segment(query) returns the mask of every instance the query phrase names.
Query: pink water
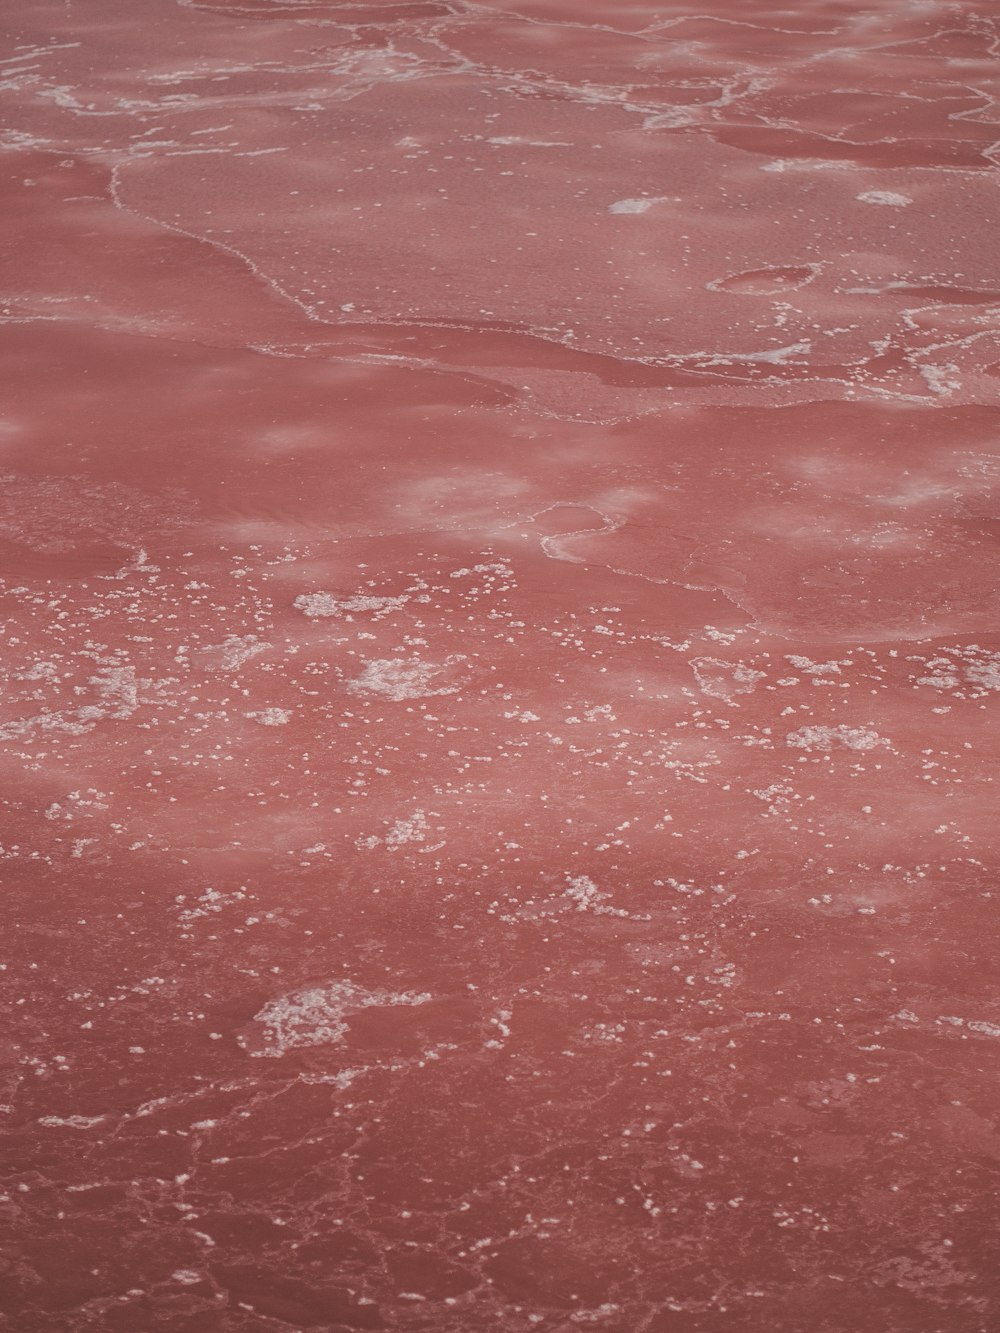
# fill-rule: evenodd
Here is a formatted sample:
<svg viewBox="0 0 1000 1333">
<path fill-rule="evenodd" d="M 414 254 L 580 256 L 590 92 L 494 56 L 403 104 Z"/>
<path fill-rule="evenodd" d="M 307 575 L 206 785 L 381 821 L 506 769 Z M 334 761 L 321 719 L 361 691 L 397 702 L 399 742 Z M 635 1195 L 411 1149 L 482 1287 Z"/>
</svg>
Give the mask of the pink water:
<svg viewBox="0 0 1000 1333">
<path fill-rule="evenodd" d="M 997 930 L 1000 457 L 999 22 L 988 6 L 957 2 L 659 5 L 637 0 L 216 0 L 26 0 L 8 9 L 0 84 L 3 247 L 0 760 L 4 907 L 6 1251 L 0 1309 L 17 1332 L 354 1333 L 992 1333 L 1000 1324 L 1000 997 Z"/>
</svg>

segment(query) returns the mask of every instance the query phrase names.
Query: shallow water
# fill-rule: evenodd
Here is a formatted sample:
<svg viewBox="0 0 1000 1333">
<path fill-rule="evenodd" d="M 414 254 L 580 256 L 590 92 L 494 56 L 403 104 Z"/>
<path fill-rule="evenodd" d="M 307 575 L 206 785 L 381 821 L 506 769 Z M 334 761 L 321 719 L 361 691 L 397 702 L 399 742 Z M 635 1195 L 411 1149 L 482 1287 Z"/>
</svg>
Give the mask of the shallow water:
<svg viewBox="0 0 1000 1333">
<path fill-rule="evenodd" d="M 1000 1324 L 996 720 L 1000 673 L 1000 287 L 997 260 L 1000 23 L 973 3 L 660 5 L 627 1 L 27 0 L 7 14 L 2 73 L 0 540 L 4 913 L 6 1252 L 0 1309 L 17 1331 L 562 1333 L 989 1333 Z"/>
</svg>

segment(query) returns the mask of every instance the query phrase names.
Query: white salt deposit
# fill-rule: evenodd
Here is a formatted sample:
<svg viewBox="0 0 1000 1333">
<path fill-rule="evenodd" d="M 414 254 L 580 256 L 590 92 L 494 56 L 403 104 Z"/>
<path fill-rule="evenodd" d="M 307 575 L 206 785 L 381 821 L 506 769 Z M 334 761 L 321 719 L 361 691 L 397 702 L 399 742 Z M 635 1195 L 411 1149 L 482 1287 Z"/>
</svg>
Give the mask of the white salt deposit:
<svg viewBox="0 0 1000 1333">
<path fill-rule="evenodd" d="M 441 671 L 441 667 L 421 662 L 416 659 L 376 659 L 367 662 L 360 676 L 348 682 L 347 688 L 353 693 L 378 695 L 397 701 L 458 693 L 458 686 L 434 686 L 433 682 Z"/>
<path fill-rule="evenodd" d="M 875 731 L 865 728 L 851 728 L 845 725 L 836 726 L 806 726 L 788 734 L 785 739 L 790 746 L 802 749 L 828 751 L 838 746 L 853 750 L 867 750 L 890 744 Z"/>
<path fill-rule="evenodd" d="M 349 1027 L 348 1014 L 372 1007 L 423 1005 L 431 999 L 430 993 L 382 991 L 373 991 L 343 979 L 313 988 L 297 990 L 268 1002 L 256 1013 L 252 1022 L 261 1025 L 263 1046 L 255 1050 L 256 1042 L 243 1036 L 240 1041 L 255 1057 L 279 1057 L 292 1049 L 340 1043 Z"/>
<path fill-rule="evenodd" d="M 734 695 L 753 693 L 759 682 L 765 678 L 765 673 L 746 666 L 741 663 L 731 663 L 708 657 L 692 658 L 691 665 L 702 693 L 708 696 L 728 700 Z"/>
<path fill-rule="evenodd" d="M 372 612 L 384 614 L 402 607 L 410 598 L 406 595 L 393 597 L 358 594 L 343 598 L 324 591 L 297 596 L 294 605 L 310 618 L 338 617 L 357 612 Z"/>
<path fill-rule="evenodd" d="M 269 707 L 264 709 L 247 712 L 245 716 L 263 726 L 278 726 L 287 724 L 293 715 L 291 710 L 278 707 Z"/>
<path fill-rule="evenodd" d="M 430 831 L 430 825 L 423 810 L 417 810 L 408 818 L 400 818 L 395 820 L 392 826 L 384 836 L 373 835 L 357 840 L 357 846 L 372 850 L 378 846 L 383 845 L 394 849 L 411 842 L 425 842 Z"/>
<path fill-rule="evenodd" d="M 870 190 L 860 193 L 855 197 L 860 201 L 872 205 L 881 206 L 904 207 L 913 203 L 913 199 L 905 194 L 889 191 Z"/>
<path fill-rule="evenodd" d="M 626 198 L 611 203 L 608 208 L 608 212 L 614 214 L 639 214 L 644 213 L 657 203 L 664 202 L 665 197 L 652 197 L 650 198 Z"/>
</svg>

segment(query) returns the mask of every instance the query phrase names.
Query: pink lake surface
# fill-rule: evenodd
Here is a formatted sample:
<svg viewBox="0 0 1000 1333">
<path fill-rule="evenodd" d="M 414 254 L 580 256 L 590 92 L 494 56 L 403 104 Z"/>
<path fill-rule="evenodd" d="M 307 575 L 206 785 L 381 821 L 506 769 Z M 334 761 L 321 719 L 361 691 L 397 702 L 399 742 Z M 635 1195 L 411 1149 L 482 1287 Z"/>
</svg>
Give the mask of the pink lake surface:
<svg viewBox="0 0 1000 1333">
<path fill-rule="evenodd" d="M 4 1248 L 0 1310 L 15 1333 L 994 1333 L 1000 1326 L 1000 987 L 997 866 L 1000 657 L 1000 22 L 994 7 L 962 0 L 652 3 L 642 0 L 27 0 L 7 6 L 0 78 L 2 747 Z"/>
</svg>

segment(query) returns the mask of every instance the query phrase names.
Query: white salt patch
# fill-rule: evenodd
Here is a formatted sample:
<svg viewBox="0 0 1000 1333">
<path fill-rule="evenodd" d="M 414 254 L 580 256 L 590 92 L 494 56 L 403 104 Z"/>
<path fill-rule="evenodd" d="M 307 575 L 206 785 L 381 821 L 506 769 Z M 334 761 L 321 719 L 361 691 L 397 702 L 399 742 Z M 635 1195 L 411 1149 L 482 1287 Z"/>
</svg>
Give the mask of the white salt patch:
<svg viewBox="0 0 1000 1333">
<path fill-rule="evenodd" d="M 586 911 L 594 908 L 608 899 L 609 895 L 599 889 L 593 881 L 587 876 L 579 876 L 571 879 L 566 890 L 566 895 L 576 902 L 578 911 Z"/>
<path fill-rule="evenodd" d="M 949 649 L 950 656 L 934 658 L 926 662 L 926 666 L 933 674 L 916 678 L 916 684 L 929 686 L 940 689 L 953 689 L 965 682 L 981 690 L 1000 691 L 1000 653 L 990 653 L 975 644 L 963 650 Z"/>
<path fill-rule="evenodd" d="M 627 919 L 648 920 L 648 915 L 634 915 L 623 909 L 615 908 L 609 905 L 610 895 L 601 889 L 586 875 L 571 878 L 565 891 L 565 896 L 569 898 L 576 904 L 575 908 L 577 912 L 591 912 L 597 915 L 604 915 Z"/>
<path fill-rule="evenodd" d="M 585 710 L 584 715 L 585 720 L 592 723 L 600 721 L 606 721 L 613 722 L 617 720 L 611 706 L 607 704 L 596 705 Z"/>
<path fill-rule="evenodd" d="M 938 674 L 936 675 L 917 678 L 916 684 L 929 686 L 940 689 L 949 689 L 956 688 L 960 683 L 959 678 L 954 675 Z"/>
<path fill-rule="evenodd" d="M 382 845 L 394 849 L 411 842 L 425 842 L 431 827 L 424 812 L 418 809 L 408 819 L 397 819 L 384 837 L 374 835 L 357 840 L 357 846 L 369 849 Z"/>
<path fill-rule="evenodd" d="M 209 654 L 220 652 L 220 667 L 225 670 L 232 670 L 266 650 L 267 645 L 259 642 L 255 635 L 242 636 L 228 635 L 222 644 L 209 647 L 202 651 Z"/>
<path fill-rule="evenodd" d="M 37 730 L 44 732 L 61 732 L 73 735 L 86 734 L 102 719 L 126 720 L 136 712 L 140 703 L 140 687 L 147 688 L 152 682 L 137 678 L 134 667 L 124 666 L 112 668 L 103 668 L 87 680 L 102 702 L 95 704 L 88 704 L 72 710 L 44 711 L 30 718 L 14 720 L 0 726 L 0 740 L 16 740 L 30 735 Z M 35 678 L 25 673 L 23 678 Z"/>
<path fill-rule="evenodd" d="M 107 1116 L 103 1115 L 92 1117 L 74 1115 L 67 1117 L 48 1116 L 40 1118 L 38 1123 L 49 1127 L 67 1127 L 77 1129 L 89 1129 L 107 1120 Z"/>
<path fill-rule="evenodd" d="M 519 136 L 491 136 L 485 141 L 491 144 L 501 146 L 536 146 L 541 147 L 572 146 L 570 141 L 542 141 Z"/>
<path fill-rule="evenodd" d="M 963 383 L 959 366 L 952 362 L 939 366 L 925 364 L 919 367 L 919 372 L 932 392 L 941 396 L 948 396 L 962 388 Z"/>
<path fill-rule="evenodd" d="M 991 690 L 1000 690 L 1000 654 L 996 654 L 988 659 L 968 665 L 965 670 L 966 677 L 970 682 Z"/>
<path fill-rule="evenodd" d="M 354 612 L 372 612 L 384 614 L 402 607 L 410 598 L 406 595 L 390 597 L 361 594 L 340 598 L 326 592 L 299 595 L 295 600 L 294 605 L 310 618 L 337 617 Z"/>
<path fill-rule="evenodd" d="M 92 729 L 95 724 L 90 718 L 84 721 L 76 720 L 82 715 L 84 710 L 78 710 L 76 715 L 66 715 L 59 713 L 43 713 L 28 719 L 12 721 L 0 726 L 0 740 L 15 740 L 31 734 L 36 728 L 43 731 L 57 731 L 75 735 L 83 734 Z"/>
<path fill-rule="evenodd" d="M 196 920 L 220 913 L 226 907 L 248 902 L 249 895 L 245 885 L 227 895 L 209 885 L 196 901 L 197 905 L 179 911 L 179 920 L 187 926 Z M 177 899 L 178 903 L 187 901 L 186 895 L 179 895 Z"/>
<path fill-rule="evenodd" d="M 653 197 L 651 198 L 629 198 L 616 201 L 608 206 L 608 212 L 614 214 L 639 214 L 647 212 L 654 204 L 666 201 L 666 197 Z"/>
<path fill-rule="evenodd" d="M 792 747 L 810 750 L 814 749 L 829 751 L 837 745 L 852 750 L 867 750 L 890 743 L 874 731 L 864 728 L 851 728 L 845 725 L 837 726 L 807 726 L 786 735 L 786 742 Z"/>
<path fill-rule="evenodd" d="M 262 1026 L 264 1049 L 251 1049 L 251 1054 L 260 1057 L 279 1057 L 292 1049 L 340 1043 L 349 1026 L 347 1015 L 371 1007 L 423 1005 L 431 999 L 430 993 L 381 991 L 372 991 L 348 981 L 336 981 L 323 986 L 294 991 L 269 1002 L 258 1011 L 253 1021 Z M 240 1037 L 243 1047 L 252 1047 L 255 1043 Z"/>
<path fill-rule="evenodd" d="M 287 724 L 292 716 L 292 710 L 276 707 L 269 707 L 264 709 L 252 711 L 245 714 L 246 717 L 264 726 L 278 726 Z"/>
<path fill-rule="evenodd" d="M 705 979 L 708 984 L 729 988 L 733 986 L 737 979 L 737 969 L 735 963 L 725 963 L 714 968 L 706 975 Z"/>
<path fill-rule="evenodd" d="M 105 711 L 105 715 L 125 718 L 131 716 L 139 706 L 139 683 L 134 666 L 124 666 L 115 668 L 104 668 L 91 678 L 89 683 L 94 686 L 101 698 L 111 707 Z"/>
<path fill-rule="evenodd" d="M 593 1309 L 579 1310 L 569 1316 L 571 1322 L 577 1324 L 600 1323 L 620 1311 L 622 1307 L 617 1304 L 605 1303 Z"/>
<path fill-rule="evenodd" d="M 881 206 L 904 207 L 913 203 L 913 199 L 909 196 L 898 192 L 872 190 L 860 193 L 855 197 L 860 201 L 872 205 Z"/>
<path fill-rule="evenodd" d="M 782 365 L 788 364 L 790 358 L 807 355 L 812 351 L 812 341 L 804 340 L 793 344 L 778 348 L 755 353 L 749 353 L 732 356 L 731 360 Z M 724 361 L 726 358 L 716 358 Z"/>
<path fill-rule="evenodd" d="M 755 690 L 759 682 L 765 678 L 765 673 L 748 667 L 740 663 L 730 663 L 717 659 L 705 657 L 692 659 L 691 665 L 702 693 L 708 696 L 728 700 L 734 695 L 749 694 Z"/>
<path fill-rule="evenodd" d="M 458 686 L 433 686 L 434 679 L 441 673 L 441 667 L 423 663 L 415 659 L 376 659 L 366 663 L 360 676 L 348 682 L 347 687 L 352 693 L 378 695 L 397 701 L 458 693 Z"/>
<path fill-rule="evenodd" d="M 842 665 L 849 665 L 849 662 L 844 662 L 833 660 L 821 663 L 812 662 L 808 657 L 798 655 L 786 655 L 786 660 L 797 669 L 812 675 L 820 675 L 841 674 Z"/>
<path fill-rule="evenodd" d="M 504 578 L 513 578 L 512 572 L 509 566 L 500 562 L 492 563 L 480 563 L 470 567 L 464 567 L 451 572 L 449 577 L 456 579 L 470 576 L 477 573 L 489 576 L 494 575 Z"/>
</svg>

